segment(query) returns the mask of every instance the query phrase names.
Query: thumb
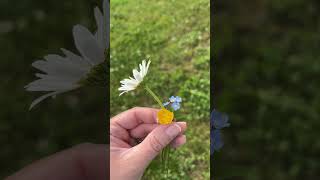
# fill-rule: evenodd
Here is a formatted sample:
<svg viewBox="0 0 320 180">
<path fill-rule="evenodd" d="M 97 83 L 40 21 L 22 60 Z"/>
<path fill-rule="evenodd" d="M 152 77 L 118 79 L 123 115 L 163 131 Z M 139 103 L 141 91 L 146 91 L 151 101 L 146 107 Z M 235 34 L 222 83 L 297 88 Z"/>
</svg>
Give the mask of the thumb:
<svg viewBox="0 0 320 180">
<path fill-rule="evenodd" d="M 171 123 L 173 124 L 162 126 L 160 126 L 155 129 L 150 133 L 148 135 L 139 145 L 135 146 L 136 150 L 137 163 L 142 165 L 143 164 L 145 168 L 161 151 L 164 148 L 182 132 L 182 128 L 180 127 L 178 123 Z"/>
</svg>

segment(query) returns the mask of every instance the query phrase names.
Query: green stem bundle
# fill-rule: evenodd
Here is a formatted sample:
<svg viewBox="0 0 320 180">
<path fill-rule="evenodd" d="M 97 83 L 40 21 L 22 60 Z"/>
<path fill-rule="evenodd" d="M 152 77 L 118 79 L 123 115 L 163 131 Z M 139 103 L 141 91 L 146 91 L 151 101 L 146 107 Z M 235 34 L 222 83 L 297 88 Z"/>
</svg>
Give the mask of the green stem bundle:
<svg viewBox="0 0 320 180">
<path fill-rule="evenodd" d="M 161 160 L 166 176 L 168 176 L 169 172 L 169 167 L 168 169 L 169 163 L 170 147 L 168 146 L 164 148 L 161 153 Z M 165 108 L 162 103 L 159 97 L 147 86 L 145 86 L 146 91 L 150 94 L 159 105 L 161 108 Z"/>
</svg>

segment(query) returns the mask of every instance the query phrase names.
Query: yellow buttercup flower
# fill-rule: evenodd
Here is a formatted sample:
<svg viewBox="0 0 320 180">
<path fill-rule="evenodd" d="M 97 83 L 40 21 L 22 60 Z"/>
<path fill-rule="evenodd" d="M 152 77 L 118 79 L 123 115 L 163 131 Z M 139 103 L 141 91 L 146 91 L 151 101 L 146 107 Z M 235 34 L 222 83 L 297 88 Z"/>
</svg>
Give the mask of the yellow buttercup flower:
<svg viewBox="0 0 320 180">
<path fill-rule="evenodd" d="M 158 113 L 157 115 L 158 117 L 159 124 L 164 125 L 172 123 L 172 121 L 174 117 L 174 113 L 164 108 L 162 108 Z"/>
</svg>

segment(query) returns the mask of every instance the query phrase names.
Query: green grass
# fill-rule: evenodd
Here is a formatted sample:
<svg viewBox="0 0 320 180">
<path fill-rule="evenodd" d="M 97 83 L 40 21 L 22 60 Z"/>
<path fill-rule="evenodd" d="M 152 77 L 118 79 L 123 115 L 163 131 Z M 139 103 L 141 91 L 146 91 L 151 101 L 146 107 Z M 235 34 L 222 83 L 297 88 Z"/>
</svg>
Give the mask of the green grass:
<svg viewBox="0 0 320 180">
<path fill-rule="evenodd" d="M 278 180 L 307 179 L 305 180 L 319 179 L 320 159 L 320 141 L 318 141 L 320 124 L 320 96 L 319 92 L 320 86 L 318 77 L 320 70 L 320 56 L 319 45 L 320 39 L 318 25 L 320 18 L 319 14 L 320 10 L 319 1 L 313 0 L 307 2 L 303 0 L 272 0 L 268 1 L 260 0 L 246 2 L 239 0 L 234 1 L 216 1 L 214 19 L 214 58 L 216 69 L 214 74 L 216 105 L 220 111 L 227 112 L 230 118 L 231 126 L 223 131 L 225 145 L 220 154 L 214 154 L 213 168 L 215 177 L 232 174 L 241 175 L 242 179 L 251 180 L 271 179 Z"/>
<path fill-rule="evenodd" d="M 111 47 L 110 98 L 110 110 L 112 115 L 136 106 L 158 107 L 152 98 L 147 95 L 142 88 L 120 97 L 117 89 L 120 85 L 119 81 L 132 75 L 132 69 L 137 67 L 140 62 L 147 57 L 150 57 L 152 62 L 149 72 L 145 80 L 149 87 L 165 100 L 172 95 L 178 95 L 182 97 L 183 101 L 182 108 L 179 112 L 178 120 L 183 120 L 188 122 L 189 127 L 186 133 L 187 137 L 187 144 L 183 147 L 176 150 L 171 154 L 171 158 L 169 174 L 170 179 L 209 179 L 209 96 L 210 84 L 209 69 L 210 47 L 210 2 L 207 0 L 191 1 L 193 0 L 180 1 L 170 0 L 171 1 L 141 0 L 134 1 L 118 0 L 114 0 L 111 4 L 111 38 L 110 43 Z M 150 166 L 145 174 L 145 179 L 165 179 L 164 173 L 161 169 L 160 162 L 155 160 Z"/>
</svg>

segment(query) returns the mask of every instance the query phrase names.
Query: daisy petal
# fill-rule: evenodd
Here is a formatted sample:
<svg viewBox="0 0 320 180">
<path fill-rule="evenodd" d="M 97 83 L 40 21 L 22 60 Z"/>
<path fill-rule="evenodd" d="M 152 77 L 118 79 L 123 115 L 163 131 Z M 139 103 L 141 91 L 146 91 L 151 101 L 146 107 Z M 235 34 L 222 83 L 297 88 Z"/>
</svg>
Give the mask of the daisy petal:
<svg viewBox="0 0 320 180">
<path fill-rule="evenodd" d="M 136 80 L 140 82 L 142 79 L 142 77 L 140 77 L 140 73 L 135 69 L 133 71 L 133 75 Z"/>
<path fill-rule="evenodd" d="M 104 39 L 103 37 L 105 44 L 105 49 L 108 49 L 109 48 L 110 32 L 110 8 L 109 1 L 105 0 L 104 0 L 103 4 L 104 18 L 103 22 L 104 22 L 103 28 L 104 30 L 103 29 Z"/>
<path fill-rule="evenodd" d="M 74 65 L 78 67 L 87 71 L 91 68 L 91 66 L 89 62 L 85 60 L 80 56 L 77 55 L 70 51 L 63 48 L 61 49 L 62 51 L 70 61 Z"/>
<path fill-rule="evenodd" d="M 149 60 L 145 70 L 145 76 L 147 74 L 149 67 L 149 66 L 151 62 L 150 60 Z"/>
<path fill-rule="evenodd" d="M 33 101 L 30 106 L 29 109 L 30 110 L 36 105 L 45 99 L 49 97 L 54 96 L 58 94 L 60 94 L 66 91 L 57 91 L 55 92 L 49 93 L 42 96 L 41 96 Z"/>
<path fill-rule="evenodd" d="M 104 49 L 101 48 L 94 37 L 87 28 L 84 27 L 80 25 L 76 25 L 73 29 L 74 40 L 77 48 L 82 56 L 87 58 L 93 65 L 96 65 L 103 62 L 105 58 L 104 57 Z"/>
<path fill-rule="evenodd" d="M 103 23 L 104 18 L 103 15 L 98 7 L 97 6 L 94 10 L 95 19 L 97 24 L 97 31 L 95 35 L 96 39 L 99 43 L 99 45 L 102 49 L 106 49 L 105 45 L 104 28 L 104 21 Z"/>
</svg>

